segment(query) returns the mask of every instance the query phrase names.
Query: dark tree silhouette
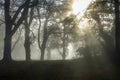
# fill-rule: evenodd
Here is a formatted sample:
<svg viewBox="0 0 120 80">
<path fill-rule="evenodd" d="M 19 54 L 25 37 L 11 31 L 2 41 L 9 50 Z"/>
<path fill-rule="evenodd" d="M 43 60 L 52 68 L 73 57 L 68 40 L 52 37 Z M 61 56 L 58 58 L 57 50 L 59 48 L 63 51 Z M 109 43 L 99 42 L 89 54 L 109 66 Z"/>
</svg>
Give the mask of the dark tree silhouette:
<svg viewBox="0 0 120 80">
<path fill-rule="evenodd" d="M 114 62 L 118 65 L 119 64 L 120 56 L 119 51 L 120 53 L 120 7 L 119 9 L 120 5 L 120 1 L 119 0 L 115 0 L 114 4 L 115 6 L 115 22 L 116 30 L 115 28 L 116 32 L 116 35 L 115 33 L 116 39 L 116 54 L 113 54 L 116 56 L 114 57 L 115 61 Z"/>
<path fill-rule="evenodd" d="M 34 0 L 33 2 L 29 0 L 25 0 L 22 4 L 21 6 L 16 6 L 18 9 L 15 11 L 13 12 L 15 12 L 13 16 L 10 15 L 11 11 L 10 10 L 11 0 L 5 0 L 4 7 L 5 21 L 5 32 L 4 47 L 4 56 L 3 60 L 8 61 L 12 60 L 11 55 L 11 51 L 12 37 L 17 30 L 20 26 L 24 20 L 27 16 L 28 12 L 28 9 L 34 6 Z"/>
<path fill-rule="evenodd" d="M 31 60 L 31 51 L 30 47 L 31 43 L 30 38 L 30 28 L 33 18 L 33 14 L 34 8 L 30 8 L 32 9 L 29 9 L 30 16 L 28 20 L 27 17 L 24 21 L 25 29 L 25 40 L 24 44 L 26 56 L 26 60 L 29 61 Z"/>
<path fill-rule="evenodd" d="M 10 12 L 10 0 L 5 0 L 4 7 L 5 11 L 4 9 L 5 13 L 5 32 L 4 47 L 4 56 L 3 60 L 8 61 L 12 60 L 11 57 L 11 45 L 12 41 L 11 43 L 12 37 L 23 21 L 26 15 L 27 15 L 28 9 L 29 0 L 26 0 L 24 4 L 20 6 L 16 12 L 13 17 L 11 17 Z M 17 22 L 16 21 L 18 17 L 21 12 L 22 11 L 21 17 L 19 18 Z"/>
<path fill-rule="evenodd" d="M 116 39 L 117 37 L 116 42 L 117 43 L 119 44 L 116 44 L 118 48 L 116 49 L 119 50 L 120 50 L 119 46 L 118 46 L 120 43 L 120 36 L 119 38 L 120 34 L 120 25 L 119 24 L 120 22 L 119 17 L 120 19 L 119 13 L 120 15 L 119 7 L 120 3 L 119 5 L 119 0 L 115 0 L 115 4 L 114 2 L 115 6 L 115 17 L 116 15 L 115 19 L 116 31 Z"/>
</svg>

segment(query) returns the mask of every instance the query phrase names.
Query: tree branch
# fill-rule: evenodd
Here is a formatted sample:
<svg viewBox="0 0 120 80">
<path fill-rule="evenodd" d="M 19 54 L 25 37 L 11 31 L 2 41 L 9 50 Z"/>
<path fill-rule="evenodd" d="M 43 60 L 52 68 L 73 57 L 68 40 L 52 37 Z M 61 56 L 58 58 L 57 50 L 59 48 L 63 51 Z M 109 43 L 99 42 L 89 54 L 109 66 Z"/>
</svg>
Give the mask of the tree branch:
<svg viewBox="0 0 120 80">
<path fill-rule="evenodd" d="M 27 0 L 26 7 L 24 7 L 24 9 L 19 20 L 18 21 L 16 25 L 15 23 L 15 25 L 11 32 L 9 36 L 12 36 L 17 30 L 23 21 L 25 19 L 28 12 L 28 10 L 29 0 Z"/>
<path fill-rule="evenodd" d="M 30 0 L 26 0 L 26 2 L 18 8 L 18 9 L 13 17 L 11 21 L 12 23 L 10 24 L 14 24 L 15 20 L 19 17 L 18 16 L 23 8 L 25 8 L 26 4 L 27 6 L 29 2 L 28 1 Z"/>
</svg>

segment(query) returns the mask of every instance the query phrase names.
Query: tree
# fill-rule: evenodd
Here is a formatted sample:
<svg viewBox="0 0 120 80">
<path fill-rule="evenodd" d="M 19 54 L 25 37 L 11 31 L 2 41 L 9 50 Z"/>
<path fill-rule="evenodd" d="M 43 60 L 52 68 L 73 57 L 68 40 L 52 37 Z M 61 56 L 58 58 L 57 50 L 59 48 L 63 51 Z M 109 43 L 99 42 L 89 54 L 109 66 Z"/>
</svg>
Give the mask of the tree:
<svg viewBox="0 0 120 80">
<path fill-rule="evenodd" d="M 62 1 L 55 1 L 51 0 L 53 1 L 46 1 L 46 3 L 45 5 L 44 3 L 42 8 L 41 6 L 38 10 L 37 8 L 39 21 L 40 25 L 39 23 L 38 36 L 38 45 L 41 52 L 41 56 L 40 59 L 43 60 L 44 60 L 45 50 L 47 46 L 47 42 L 49 37 L 51 34 L 55 34 L 56 28 L 54 28 L 59 26 L 55 26 L 56 24 L 60 22 L 61 21 L 57 22 L 57 19 L 61 20 L 60 19 L 60 17 L 58 18 L 59 14 L 61 14 L 60 10 L 62 9 L 59 10 L 58 7 L 59 9 L 61 5 L 57 4 Z M 44 19 L 45 19 L 44 22 L 40 22 Z M 44 10 L 42 11 L 40 11 L 41 8 Z"/>
<path fill-rule="evenodd" d="M 97 0 L 96 1 L 92 3 L 89 7 L 87 11 L 88 11 L 87 13 L 89 14 L 90 12 L 91 17 L 88 18 L 91 18 L 96 21 L 98 29 L 99 36 L 99 40 L 103 46 L 105 50 L 106 56 L 107 58 L 108 56 L 109 60 L 111 60 L 114 52 L 115 52 L 115 40 L 114 35 L 115 37 L 114 32 L 115 32 L 114 29 L 115 25 L 114 27 L 114 21 L 113 23 L 114 17 L 114 11 L 113 7 L 110 6 L 113 6 L 113 3 L 112 3 L 108 0 L 103 1 Z M 102 42 L 100 39 L 100 38 L 104 40 Z M 110 14 L 112 17 L 109 17 Z M 104 28 L 107 26 L 107 29 Z M 106 24 L 104 23 L 105 21 L 106 23 Z M 106 15 L 109 14 L 108 16 Z M 109 4 L 111 5 L 108 5 Z"/>
<path fill-rule="evenodd" d="M 39 18 L 41 18 L 40 14 L 40 10 L 38 8 L 38 13 L 39 17 L 38 15 L 39 21 L 40 24 L 38 25 L 40 25 L 38 31 L 38 45 L 41 52 L 41 56 L 40 59 L 43 60 L 44 60 L 45 51 L 46 45 L 49 35 L 47 31 L 48 24 L 48 20 L 50 16 L 49 11 L 47 11 L 49 12 L 45 14 L 45 19 L 43 27 L 43 32 L 42 39 L 43 39 L 41 43 L 40 40 L 40 33 L 41 23 L 41 19 Z"/>
<path fill-rule="evenodd" d="M 11 61 L 12 60 L 11 57 L 11 42 L 12 44 L 11 40 L 12 42 L 12 37 L 22 23 L 27 16 L 28 12 L 28 9 L 32 6 L 34 6 L 30 0 L 21 1 L 21 3 L 20 1 L 21 5 L 20 7 L 18 3 L 17 10 L 16 8 L 14 12 L 14 9 L 12 12 L 10 8 L 12 4 L 11 5 L 12 1 L 10 0 L 5 0 L 4 7 L 5 21 L 5 32 L 4 47 L 4 56 L 3 60 L 7 61 Z M 17 0 L 16 3 L 17 5 Z M 12 13 L 13 12 L 15 13 Z"/>
<path fill-rule="evenodd" d="M 120 15 L 119 17 L 120 13 L 119 9 L 120 5 L 119 6 L 120 1 L 119 0 L 115 0 L 114 2 L 115 8 L 115 22 L 116 30 L 115 28 L 116 32 L 116 35 L 115 33 L 116 39 L 116 51 L 115 58 L 116 60 L 114 61 L 118 64 L 119 63 L 119 59 L 120 45 L 120 22 L 119 24 L 120 20 Z"/>
<path fill-rule="evenodd" d="M 30 46 L 32 43 L 30 40 L 30 27 L 32 23 L 33 17 L 33 15 L 34 7 L 30 9 L 29 8 L 30 17 L 29 17 L 24 20 L 25 30 L 25 40 L 24 44 L 26 56 L 26 60 L 28 61 L 31 60 L 31 53 Z M 29 19 L 28 20 L 28 18 L 29 18 Z"/>
</svg>

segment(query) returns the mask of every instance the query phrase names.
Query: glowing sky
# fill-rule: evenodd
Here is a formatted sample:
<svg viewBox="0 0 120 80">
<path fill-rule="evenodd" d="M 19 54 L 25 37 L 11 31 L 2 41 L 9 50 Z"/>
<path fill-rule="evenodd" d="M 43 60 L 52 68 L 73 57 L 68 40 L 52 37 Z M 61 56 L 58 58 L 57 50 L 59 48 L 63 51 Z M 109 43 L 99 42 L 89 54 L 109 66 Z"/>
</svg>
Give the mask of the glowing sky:
<svg viewBox="0 0 120 80">
<path fill-rule="evenodd" d="M 78 15 L 78 17 L 81 17 L 84 13 L 86 9 L 92 0 L 73 0 L 72 9 L 72 13 L 76 15 Z"/>
</svg>

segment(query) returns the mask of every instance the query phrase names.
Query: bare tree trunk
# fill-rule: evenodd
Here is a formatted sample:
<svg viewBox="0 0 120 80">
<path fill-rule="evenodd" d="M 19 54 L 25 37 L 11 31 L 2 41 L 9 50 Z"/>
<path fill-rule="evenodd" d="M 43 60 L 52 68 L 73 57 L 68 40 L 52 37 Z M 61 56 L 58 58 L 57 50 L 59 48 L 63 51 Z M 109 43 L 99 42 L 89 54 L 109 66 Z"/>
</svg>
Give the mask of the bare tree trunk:
<svg viewBox="0 0 120 80">
<path fill-rule="evenodd" d="M 63 60 L 65 60 L 66 54 L 66 44 L 65 46 L 66 42 L 65 44 L 66 39 L 65 41 L 66 35 L 65 27 L 64 25 L 63 34 L 63 55 L 62 56 Z"/>
<path fill-rule="evenodd" d="M 62 55 L 63 60 L 65 60 L 66 54 L 66 48 L 65 44 L 65 40 L 64 38 L 63 40 L 63 57 Z M 63 37 L 65 38 L 65 36 Z"/>
<path fill-rule="evenodd" d="M 41 49 L 41 60 L 44 60 L 45 51 L 46 45 L 48 38 L 47 32 L 48 31 L 44 30 L 44 35 L 42 44 Z"/>
<path fill-rule="evenodd" d="M 49 35 L 47 31 L 47 29 L 48 17 L 47 17 L 45 22 L 44 25 L 44 26 L 43 39 L 41 47 L 41 60 L 44 60 L 45 51 L 46 45 Z"/>
<path fill-rule="evenodd" d="M 6 36 L 4 40 L 4 55 L 3 60 L 7 62 L 12 60 L 11 55 L 11 46 L 12 38 L 10 37 Z M 7 35 L 7 33 L 5 34 Z"/>
<path fill-rule="evenodd" d="M 32 9 L 29 9 L 30 13 L 30 16 L 29 21 L 26 17 L 25 20 L 25 40 L 24 44 L 26 55 L 26 61 L 30 61 L 31 59 L 31 51 L 30 47 L 31 43 L 30 38 L 30 28 L 33 18 L 33 12 L 34 8 L 30 8 Z"/>
<path fill-rule="evenodd" d="M 51 58 L 51 53 L 50 49 L 47 49 L 47 59 L 50 60 Z"/>
<path fill-rule="evenodd" d="M 11 22 L 11 18 L 9 12 L 10 4 L 10 0 L 6 0 L 4 5 L 5 11 L 5 33 L 4 46 L 4 56 L 3 60 L 6 61 L 11 61 L 12 60 L 11 57 L 11 48 L 12 36 L 9 36 L 10 33 L 12 28 Z"/>
<path fill-rule="evenodd" d="M 26 56 L 26 61 L 30 61 L 31 57 L 30 52 L 31 54 L 30 46 L 31 42 L 30 44 L 30 39 L 29 35 L 30 33 L 29 26 L 25 26 L 25 43 L 24 44 Z"/>
<path fill-rule="evenodd" d="M 44 60 L 45 50 L 45 48 L 41 48 L 41 58 L 39 59 Z"/>
</svg>

